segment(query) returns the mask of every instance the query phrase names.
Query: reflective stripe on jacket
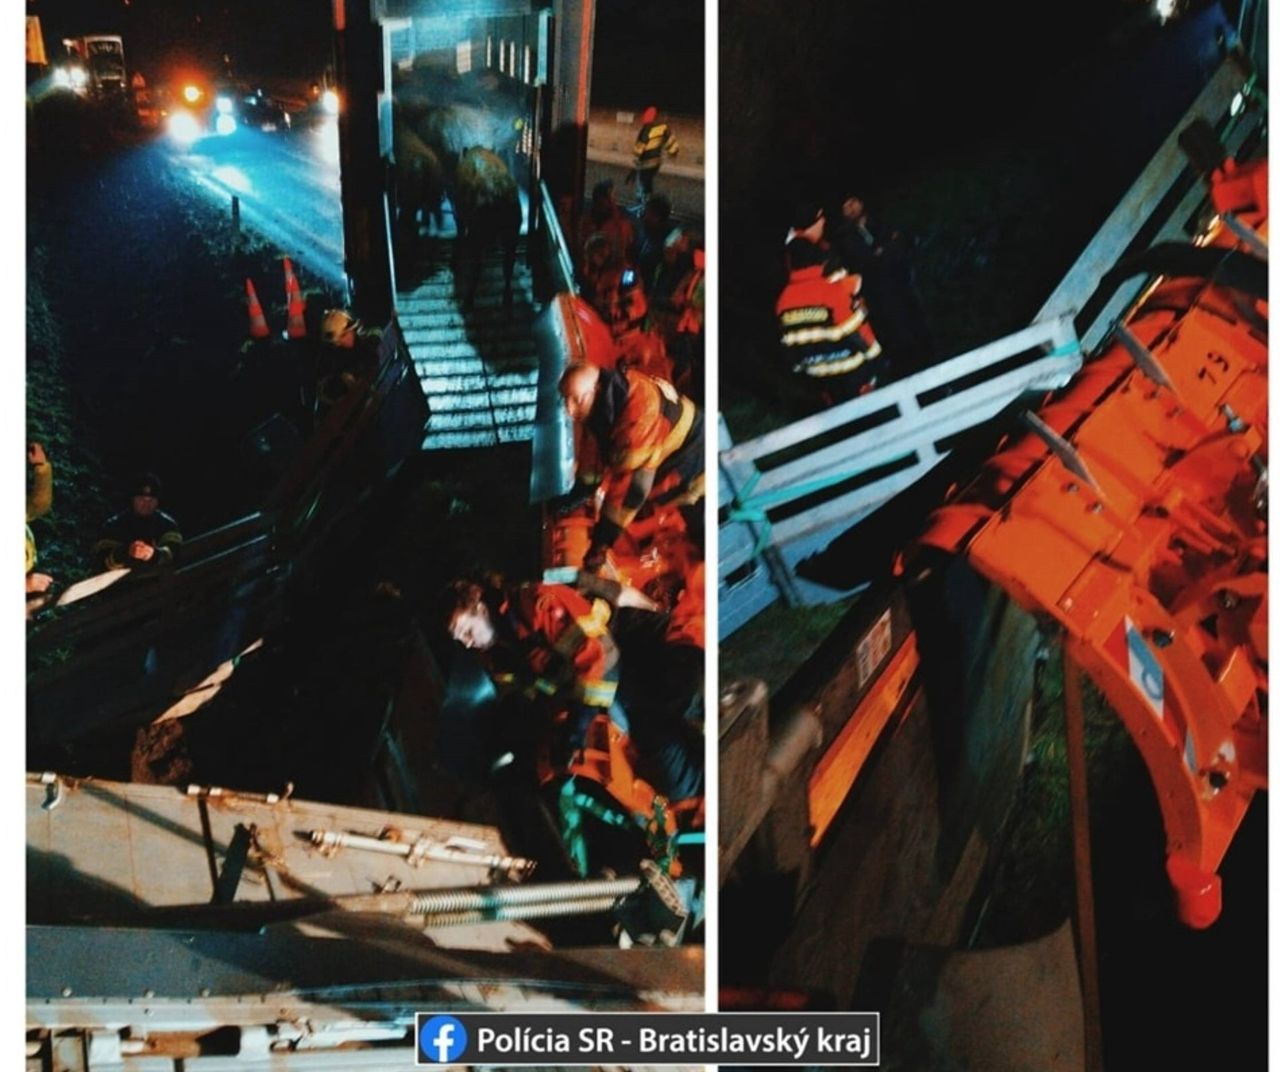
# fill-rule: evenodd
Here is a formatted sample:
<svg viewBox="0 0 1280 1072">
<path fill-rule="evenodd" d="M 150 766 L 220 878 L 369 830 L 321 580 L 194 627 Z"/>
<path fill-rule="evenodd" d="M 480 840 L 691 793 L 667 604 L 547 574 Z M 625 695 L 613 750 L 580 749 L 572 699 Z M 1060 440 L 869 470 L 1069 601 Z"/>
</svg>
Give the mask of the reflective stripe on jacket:
<svg viewBox="0 0 1280 1072">
<path fill-rule="evenodd" d="M 785 358 L 794 372 L 812 377 L 823 377 L 849 374 L 880 355 L 881 348 L 868 319 L 865 305 L 857 295 L 861 282 L 860 277 L 844 274 L 832 277 L 824 276 L 822 265 L 794 269 L 775 306 Z"/>
<path fill-rule="evenodd" d="M 513 630 L 532 678 L 531 686 L 537 693 L 564 698 L 573 709 L 608 709 L 614 701 L 618 678 L 618 651 L 608 628 L 609 608 L 603 601 L 590 601 L 568 586 L 532 583 L 517 587 L 503 609 L 506 622 Z"/>
<path fill-rule="evenodd" d="M 627 527 L 650 496 L 660 502 L 693 503 L 701 497 L 703 482 L 703 417 L 696 405 L 667 382 L 634 369 L 602 371 L 597 401 L 587 423 L 603 447 L 605 498 L 601 526 L 610 537 Z M 612 544 L 611 537 L 599 542 Z"/>
<path fill-rule="evenodd" d="M 663 154 L 674 155 L 679 152 L 679 146 L 666 123 L 661 121 L 643 125 L 638 135 L 634 148 L 634 166 L 641 170 L 656 169 L 660 166 Z"/>
</svg>

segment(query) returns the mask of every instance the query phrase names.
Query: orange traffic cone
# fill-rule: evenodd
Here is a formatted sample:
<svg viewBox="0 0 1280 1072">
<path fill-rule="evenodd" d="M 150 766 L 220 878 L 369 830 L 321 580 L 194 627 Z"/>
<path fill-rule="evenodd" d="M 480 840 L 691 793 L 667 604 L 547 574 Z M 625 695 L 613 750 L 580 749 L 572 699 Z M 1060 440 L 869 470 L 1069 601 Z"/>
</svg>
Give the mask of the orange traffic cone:
<svg viewBox="0 0 1280 1072">
<path fill-rule="evenodd" d="M 283 258 L 288 315 L 287 337 L 291 339 L 304 338 L 306 334 L 305 315 L 305 302 L 289 257 Z"/>
<path fill-rule="evenodd" d="M 251 279 L 246 277 L 245 285 L 249 322 L 249 337 L 255 339 L 261 339 L 269 337 L 270 332 L 265 317 L 264 312 Z"/>
</svg>

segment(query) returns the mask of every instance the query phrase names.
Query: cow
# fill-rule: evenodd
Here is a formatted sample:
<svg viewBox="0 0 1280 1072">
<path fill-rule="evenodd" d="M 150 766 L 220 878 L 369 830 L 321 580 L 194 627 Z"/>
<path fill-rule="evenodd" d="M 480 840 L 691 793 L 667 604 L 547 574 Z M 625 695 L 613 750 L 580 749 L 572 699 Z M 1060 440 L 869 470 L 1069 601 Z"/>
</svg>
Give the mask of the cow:
<svg viewBox="0 0 1280 1072">
<path fill-rule="evenodd" d="M 406 124 L 397 121 L 394 130 L 394 173 L 397 213 L 397 241 L 411 246 L 419 235 L 419 213 L 428 228 L 433 220 L 437 231 L 443 230 L 444 224 L 442 201 L 445 189 L 445 171 L 437 153 L 429 146 Z"/>
<path fill-rule="evenodd" d="M 499 156 L 487 149 L 473 146 L 463 151 L 458 162 L 453 191 L 451 196 L 458 228 L 458 244 L 456 248 L 455 280 L 464 294 L 463 309 L 471 309 L 478 286 L 483 252 L 493 244 L 501 243 L 504 254 L 504 305 L 510 307 L 513 301 L 512 286 L 516 246 L 520 235 L 523 216 L 518 185 Z M 470 269 L 469 282 L 462 281 L 468 262 Z"/>
</svg>

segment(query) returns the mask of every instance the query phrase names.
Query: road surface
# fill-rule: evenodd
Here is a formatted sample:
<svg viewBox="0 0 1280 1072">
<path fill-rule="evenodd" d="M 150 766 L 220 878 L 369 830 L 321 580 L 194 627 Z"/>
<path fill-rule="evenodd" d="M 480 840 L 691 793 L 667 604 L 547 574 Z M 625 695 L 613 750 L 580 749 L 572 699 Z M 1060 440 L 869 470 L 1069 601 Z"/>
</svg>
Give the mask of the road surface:
<svg viewBox="0 0 1280 1072">
<path fill-rule="evenodd" d="M 173 145 L 174 158 L 209 197 L 231 211 L 232 197 L 238 198 L 242 223 L 271 242 L 314 275 L 342 288 L 345 284 L 343 269 L 343 237 L 336 122 L 332 120 L 271 134 L 244 128 L 227 137 L 204 137 L 186 148 Z"/>
</svg>

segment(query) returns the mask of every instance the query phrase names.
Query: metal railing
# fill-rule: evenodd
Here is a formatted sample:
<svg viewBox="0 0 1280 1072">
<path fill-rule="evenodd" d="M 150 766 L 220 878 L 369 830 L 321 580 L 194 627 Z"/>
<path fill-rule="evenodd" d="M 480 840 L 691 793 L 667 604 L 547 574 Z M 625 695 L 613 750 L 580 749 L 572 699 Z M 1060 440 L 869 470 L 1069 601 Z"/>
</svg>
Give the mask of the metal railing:
<svg viewBox="0 0 1280 1072">
<path fill-rule="evenodd" d="M 827 602 L 848 594 L 799 578 L 795 566 L 929 472 L 950 452 L 953 437 L 994 417 L 1024 393 L 1049 391 L 1065 385 L 1082 364 L 1082 353 L 1069 317 L 1061 316 L 985 345 L 883 388 L 739 445 L 732 445 L 722 419 L 720 465 L 720 636 L 727 636 L 779 597 L 793 605 Z"/>
<path fill-rule="evenodd" d="M 419 448 L 426 412 L 416 376 L 394 319 L 382 335 L 376 372 L 365 390 L 354 389 L 334 404 L 267 498 L 263 510 L 184 542 L 173 567 L 134 574 L 35 623 L 28 634 L 28 725 L 31 738 L 47 741 L 67 739 L 96 727 L 148 721 L 280 620 L 285 610 L 288 583 L 297 575 L 319 575 L 331 544 L 341 539 L 342 525 L 361 510 L 364 500 L 401 459 Z"/>
</svg>

